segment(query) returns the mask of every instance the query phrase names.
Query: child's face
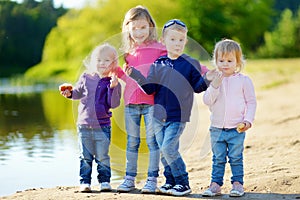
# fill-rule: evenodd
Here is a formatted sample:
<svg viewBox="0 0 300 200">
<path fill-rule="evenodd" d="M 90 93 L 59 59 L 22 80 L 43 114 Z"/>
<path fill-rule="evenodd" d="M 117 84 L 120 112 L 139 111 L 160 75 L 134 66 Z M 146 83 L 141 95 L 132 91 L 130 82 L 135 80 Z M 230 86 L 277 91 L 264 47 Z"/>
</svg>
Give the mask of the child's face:
<svg viewBox="0 0 300 200">
<path fill-rule="evenodd" d="M 129 28 L 129 31 L 130 35 L 134 41 L 135 43 L 140 44 L 144 43 L 144 41 L 148 38 L 150 33 L 150 29 L 148 21 L 145 19 L 138 19 L 133 21 L 128 24 Z"/>
<path fill-rule="evenodd" d="M 225 76 L 229 76 L 235 73 L 236 69 L 237 62 L 235 53 L 234 52 L 230 52 L 225 54 L 224 54 L 217 57 L 216 63 L 218 68 L 223 74 Z M 218 53 L 220 54 L 219 51 Z"/>
<path fill-rule="evenodd" d="M 101 52 L 98 57 L 97 60 L 97 70 L 101 76 L 108 76 L 109 74 L 113 69 L 115 61 L 114 58 L 113 53 L 109 52 Z"/>
<path fill-rule="evenodd" d="M 163 44 L 165 45 L 168 52 L 168 57 L 170 57 L 172 59 L 176 59 L 183 53 L 187 40 L 187 36 L 186 32 L 180 31 L 170 30 L 166 30 L 165 34 L 163 38 Z"/>
</svg>

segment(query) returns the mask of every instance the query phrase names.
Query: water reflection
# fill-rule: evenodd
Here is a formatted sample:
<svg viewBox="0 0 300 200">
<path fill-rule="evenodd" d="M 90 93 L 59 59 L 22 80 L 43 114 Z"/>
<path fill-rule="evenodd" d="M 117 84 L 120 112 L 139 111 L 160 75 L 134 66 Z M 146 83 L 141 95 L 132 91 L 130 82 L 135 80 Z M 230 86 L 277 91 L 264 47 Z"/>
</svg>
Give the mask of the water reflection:
<svg viewBox="0 0 300 200">
<path fill-rule="evenodd" d="M 66 122 L 64 127 L 57 125 L 55 120 L 51 122 L 45 111 L 45 104 L 43 100 L 46 93 L 55 93 L 50 91 L 43 93 L 26 93 L 25 91 L 16 93 L 0 93 L 0 100 L 0 179 L 2 180 L 0 184 L 1 189 L 0 196 L 10 194 L 19 190 L 23 190 L 29 187 L 41 187 L 54 186 L 54 184 L 70 184 L 74 185 L 74 181 L 77 181 L 77 175 L 75 161 L 77 165 L 77 144 L 76 133 L 72 130 L 73 120 Z M 64 163 L 64 161 L 69 161 L 71 174 L 62 175 L 64 168 L 58 169 L 58 166 L 62 167 L 60 163 Z M 61 176 L 68 180 L 58 180 L 54 183 L 51 176 Z M 55 105 L 49 98 L 49 103 L 52 103 L 52 110 L 55 110 Z M 12 89 L 10 87 L 0 87 L 4 90 Z M 59 158 L 62 154 L 64 158 Z M 18 90 L 22 91 L 20 87 Z M 54 98 L 52 101 L 56 101 Z"/>
<path fill-rule="evenodd" d="M 21 95 L 9 94 L 0 94 L 0 113 L 1 111 L 0 119 L 1 125 L 0 129 L 1 133 L 1 137 L 12 132 L 19 131 L 23 133 L 25 138 L 31 139 L 35 134 L 35 133 L 44 130 L 48 132 L 51 132 L 49 124 L 45 121 L 45 117 L 43 112 L 43 107 L 41 103 L 41 94 L 34 93 L 36 94 L 25 94 Z"/>
<path fill-rule="evenodd" d="M 51 187 L 67 185 L 78 185 L 79 160 L 78 155 L 77 136 L 75 124 L 75 120 L 77 117 L 77 104 L 64 98 L 55 90 L 46 90 L 42 92 L 28 92 L 19 88 L 17 93 L 2 93 L 7 90 L 0 86 L 2 92 L 0 92 L 0 177 L 1 181 L 0 185 L 0 196 L 12 194 L 18 191 L 30 188 Z M 124 108 L 122 104 L 121 106 L 113 111 L 114 118 L 112 120 L 112 141 L 110 150 L 112 173 L 112 181 L 121 181 L 125 173 L 126 138 L 124 120 Z M 142 173 L 136 178 L 144 179 L 146 174 L 148 153 L 144 134 L 144 130 L 142 133 L 142 141 L 139 158 L 139 166 L 138 170 Z M 92 184 L 97 185 L 96 172 L 93 170 L 93 175 Z M 93 169 L 95 171 L 96 165 Z"/>
<path fill-rule="evenodd" d="M 6 155 L 12 147 L 20 146 L 26 150 L 28 158 L 34 156 L 34 150 L 38 148 L 50 151 L 53 149 L 52 143 L 47 141 L 53 139 L 53 132 L 50 126 L 45 119 L 45 117 L 42 111 L 41 98 L 41 94 L 12 95 L 14 94 L 0 94 L 0 100 L 1 104 L 0 105 L 0 134 L 1 140 L 0 147 L 1 151 L 0 158 L 0 164 L 2 165 L 6 163 L 1 161 L 5 161 L 10 157 Z M 46 141 L 36 145 L 36 141 Z"/>
</svg>

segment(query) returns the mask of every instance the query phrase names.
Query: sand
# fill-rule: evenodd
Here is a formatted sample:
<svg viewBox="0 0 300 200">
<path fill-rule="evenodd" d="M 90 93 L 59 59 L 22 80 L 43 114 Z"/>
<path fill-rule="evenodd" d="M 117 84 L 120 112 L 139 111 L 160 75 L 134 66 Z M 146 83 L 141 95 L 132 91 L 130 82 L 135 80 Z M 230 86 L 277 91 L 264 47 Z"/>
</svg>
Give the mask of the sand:
<svg viewBox="0 0 300 200">
<path fill-rule="evenodd" d="M 293 79 L 286 83 L 272 88 L 266 89 L 261 89 L 262 83 L 258 77 L 251 77 L 255 84 L 258 104 L 256 119 L 253 127 L 247 133 L 245 144 L 244 158 L 245 178 L 245 196 L 238 199 L 300 199 L 300 129 L 298 125 L 300 124 L 300 98 L 299 91 L 300 81 L 296 75 Z M 230 181 L 231 174 L 229 165 L 227 163 L 224 184 L 222 188 L 222 196 L 215 198 L 204 198 L 200 195 L 209 185 L 211 170 L 211 153 L 204 152 L 201 159 L 200 155 L 203 148 L 203 137 L 207 134 L 207 130 L 209 125 L 209 112 L 206 106 L 199 104 L 201 115 L 200 121 L 201 127 L 188 150 L 184 152 L 183 157 L 186 163 L 190 178 L 191 194 L 179 199 L 230 199 L 228 195 L 231 188 Z M 115 189 L 119 183 L 112 183 L 113 192 L 100 193 L 97 186 L 93 186 L 93 193 L 78 193 L 78 186 L 58 186 L 54 188 L 30 188 L 24 191 L 19 191 L 12 195 L 0 198 L 1 199 L 29 199 L 33 200 L 48 199 L 72 199 L 76 200 L 85 199 L 128 199 L 132 200 L 149 199 L 157 200 L 162 199 L 175 199 L 176 197 L 161 195 L 151 195 L 141 194 L 139 189 L 143 188 L 144 180 L 136 184 L 138 189 L 130 193 L 117 193 Z M 162 174 L 159 178 L 159 186 L 165 182 Z M 202 98 L 200 94 L 197 98 Z"/>
</svg>

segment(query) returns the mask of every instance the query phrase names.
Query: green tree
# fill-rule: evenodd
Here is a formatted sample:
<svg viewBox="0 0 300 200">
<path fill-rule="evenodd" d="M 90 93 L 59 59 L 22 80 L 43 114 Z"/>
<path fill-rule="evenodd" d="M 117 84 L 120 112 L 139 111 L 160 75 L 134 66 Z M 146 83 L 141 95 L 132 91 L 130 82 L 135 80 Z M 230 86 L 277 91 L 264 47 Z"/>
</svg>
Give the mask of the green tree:
<svg viewBox="0 0 300 200">
<path fill-rule="evenodd" d="M 299 57 L 299 53 L 296 50 L 295 46 L 297 39 L 296 32 L 297 34 L 297 23 L 299 24 L 296 19 L 293 18 L 293 15 L 291 10 L 287 9 L 285 10 L 284 10 L 281 16 L 280 20 L 275 29 L 273 32 L 266 32 L 264 37 L 265 41 L 265 45 L 260 48 L 259 51 L 259 55 L 263 57 L 293 57 L 298 55 Z"/>
<path fill-rule="evenodd" d="M 45 78 L 54 76 L 57 78 L 65 80 L 72 80 L 76 79 L 81 67 L 82 62 L 84 59 L 92 50 L 98 44 L 108 40 L 118 49 L 121 45 L 121 28 L 123 19 L 126 12 L 131 8 L 138 5 L 142 5 L 148 8 L 151 14 L 157 23 L 157 27 L 161 27 L 165 22 L 171 18 L 176 17 L 179 10 L 179 5 L 172 0 L 161 1 L 159 0 L 153 0 L 148 2 L 144 2 L 140 0 L 132 0 L 128 1 L 118 0 L 113 0 L 107 1 L 99 0 L 97 5 L 92 7 L 88 6 L 80 10 L 71 10 L 59 19 L 56 27 L 52 29 L 46 40 L 45 47 L 43 53 L 42 62 L 28 70 L 25 75 L 28 77 L 37 77 L 45 79 Z M 118 53 L 122 56 L 122 52 Z"/>
<path fill-rule="evenodd" d="M 296 35 L 295 50 L 293 55 L 296 57 L 299 57 L 300 55 L 299 51 L 300 53 L 300 8 L 299 6 L 295 20 L 296 28 Z"/>
<path fill-rule="evenodd" d="M 7 0 L 0 1 L 0 76 L 7 76 L 13 73 L 21 73 L 25 71 L 30 67 L 40 62 L 45 39 L 51 28 L 55 26 L 58 17 L 65 13 L 65 9 L 61 8 L 55 9 L 53 6 L 53 0 L 46 0 L 39 2 L 32 0 L 26 0 L 21 4 Z"/>
<path fill-rule="evenodd" d="M 210 0 L 209 2 L 206 0 L 194 0 L 184 1 L 182 0 L 182 6 L 184 15 L 183 17 L 190 27 L 190 36 L 196 40 L 211 52 L 215 42 L 223 38 L 231 38 L 239 41 L 244 47 L 245 51 L 254 51 L 261 43 L 264 31 L 267 30 L 271 23 L 271 18 L 273 14 L 272 7 L 272 0 L 258 0 L 254 1 L 242 0 L 237 1 L 235 0 Z"/>
</svg>

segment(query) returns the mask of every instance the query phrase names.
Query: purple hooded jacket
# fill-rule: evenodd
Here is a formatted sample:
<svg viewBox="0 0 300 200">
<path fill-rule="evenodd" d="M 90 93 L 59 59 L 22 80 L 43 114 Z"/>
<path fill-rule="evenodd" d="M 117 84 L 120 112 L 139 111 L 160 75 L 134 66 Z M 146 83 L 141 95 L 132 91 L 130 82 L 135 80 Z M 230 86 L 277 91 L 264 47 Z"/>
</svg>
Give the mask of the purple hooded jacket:
<svg viewBox="0 0 300 200">
<path fill-rule="evenodd" d="M 115 108 L 120 105 L 121 91 L 121 85 L 119 84 L 114 88 L 110 88 L 110 82 L 111 78 L 109 77 L 100 78 L 98 74 L 92 74 L 83 73 L 80 77 L 73 89 L 72 94 L 70 98 L 74 100 L 80 100 L 78 107 L 78 112 L 77 125 L 84 125 L 88 126 L 92 128 L 97 128 L 103 126 L 111 126 L 111 121 L 110 119 L 112 115 L 110 108 Z"/>
</svg>

